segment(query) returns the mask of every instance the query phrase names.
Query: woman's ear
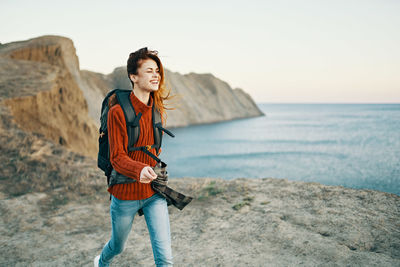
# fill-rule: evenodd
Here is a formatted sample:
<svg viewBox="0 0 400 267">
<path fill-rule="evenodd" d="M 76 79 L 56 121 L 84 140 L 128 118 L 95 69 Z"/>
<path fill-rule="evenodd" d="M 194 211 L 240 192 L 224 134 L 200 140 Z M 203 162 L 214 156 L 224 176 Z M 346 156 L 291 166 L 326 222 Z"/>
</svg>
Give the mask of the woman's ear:
<svg viewBox="0 0 400 267">
<path fill-rule="evenodd" d="M 134 83 L 136 82 L 136 78 L 134 74 L 130 74 L 129 76 L 130 80 Z"/>
</svg>

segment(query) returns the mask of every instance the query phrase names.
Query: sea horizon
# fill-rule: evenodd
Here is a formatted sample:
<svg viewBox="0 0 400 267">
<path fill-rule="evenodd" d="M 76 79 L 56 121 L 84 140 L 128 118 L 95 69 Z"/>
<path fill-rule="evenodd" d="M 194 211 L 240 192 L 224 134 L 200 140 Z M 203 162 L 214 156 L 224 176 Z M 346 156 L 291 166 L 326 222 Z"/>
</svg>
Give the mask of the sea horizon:
<svg viewBox="0 0 400 267">
<path fill-rule="evenodd" d="M 341 185 L 346 187 L 372 189 L 400 195 L 400 104 L 394 103 L 373 104 L 359 103 L 354 104 L 344 103 L 265 103 L 257 105 L 265 115 L 256 117 L 210 124 L 202 124 L 172 129 L 177 138 L 164 138 L 161 157 L 168 165 L 170 177 L 219 177 L 224 179 L 245 178 L 285 178 L 292 180 L 317 182 L 328 185 Z"/>
</svg>

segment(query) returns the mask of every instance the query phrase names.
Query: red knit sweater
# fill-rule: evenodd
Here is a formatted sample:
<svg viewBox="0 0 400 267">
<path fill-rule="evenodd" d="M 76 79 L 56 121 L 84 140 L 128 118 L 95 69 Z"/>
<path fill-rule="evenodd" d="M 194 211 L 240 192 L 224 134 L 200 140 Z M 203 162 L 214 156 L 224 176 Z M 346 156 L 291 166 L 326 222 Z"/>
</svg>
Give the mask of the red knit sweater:
<svg viewBox="0 0 400 267">
<path fill-rule="evenodd" d="M 141 170 L 146 166 L 155 167 L 156 161 L 142 151 L 133 151 L 128 153 L 127 149 L 128 139 L 124 114 L 120 105 L 116 103 L 109 111 L 107 124 L 109 137 L 110 153 L 110 161 L 114 169 L 118 172 L 126 176 L 136 179 L 136 182 L 127 184 L 117 184 L 108 189 L 113 196 L 121 200 L 141 200 L 152 196 L 155 192 L 151 187 L 150 183 L 141 183 L 139 178 Z M 154 136 L 152 122 L 152 111 L 153 99 L 150 94 L 149 105 L 146 105 L 137 98 L 132 91 L 130 95 L 130 99 L 134 107 L 136 114 L 143 113 L 139 121 L 140 125 L 140 133 L 138 141 L 134 146 L 154 145 Z M 149 151 L 158 156 L 154 147 Z M 162 153 L 160 148 L 159 153 Z"/>
</svg>

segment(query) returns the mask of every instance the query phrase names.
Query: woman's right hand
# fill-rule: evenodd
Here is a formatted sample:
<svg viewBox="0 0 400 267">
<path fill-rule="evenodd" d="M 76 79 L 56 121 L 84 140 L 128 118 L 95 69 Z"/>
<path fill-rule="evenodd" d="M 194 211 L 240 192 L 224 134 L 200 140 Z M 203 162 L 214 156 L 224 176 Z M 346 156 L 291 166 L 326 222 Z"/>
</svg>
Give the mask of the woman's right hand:
<svg viewBox="0 0 400 267">
<path fill-rule="evenodd" d="M 140 174 L 140 182 L 143 183 L 149 183 L 153 180 L 157 178 L 157 174 L 154 171 L 150 166 L 147 166 L 143 168 Z"/>
</svg>

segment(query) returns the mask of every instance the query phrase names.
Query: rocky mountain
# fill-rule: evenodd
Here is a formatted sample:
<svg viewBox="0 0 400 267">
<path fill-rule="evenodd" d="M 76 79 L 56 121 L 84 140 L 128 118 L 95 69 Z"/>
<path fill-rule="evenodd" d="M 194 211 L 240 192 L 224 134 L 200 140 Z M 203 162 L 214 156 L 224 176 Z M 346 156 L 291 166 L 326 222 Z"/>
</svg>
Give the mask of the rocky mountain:
<svg viewBox="0 0 400 267">
<path fill-rule="evenodd" d="M 102 100 L 107 92 L 114 88 L 131 89 L 124 66 L 117 68 L 110 74 L 106 75 L 80 69 L 75 47 L 70 39 L 57 36 L 44 36 L 25 41 L 15 42 L 1 45 L 0 50 L 0 96 L 6 106 L 10 109 L 16 123 L 24 130 L 42 134 L 47 138 L 76 152 L 95 158 L 97 150 L 97 134 Z M 178 127 L 194 124 L 215 122 L 263 115 L 249 95 L 240 89 L 232 90 L 228 84 L 210 74 L 198 74 L 192 73 L 184 75 L 166 70 L 166 78 L 170 83 L 171 93 L 181 95 L 180 103 L 176 103 L 176 109 L 167 112 L 167 127 Z"/>
<path fill-rule="evenodd" d="M 22 130 L 41 134 L 46 138 L 56 143 L 87 156 L 95 156 L 97 152 L 97 127 L 94 121 L 89 115 L 89 106 L 84 95 L 85 90 L 81 90 L 85 83 L 80 77 L 79 64 L 72 41 L 66 38 L 50 36 L 25 41 L 6 44 L 0 47 L 0 93 L 1 105 L 5 105 L 11 112 L 13 119 Z"/>
</svg>

